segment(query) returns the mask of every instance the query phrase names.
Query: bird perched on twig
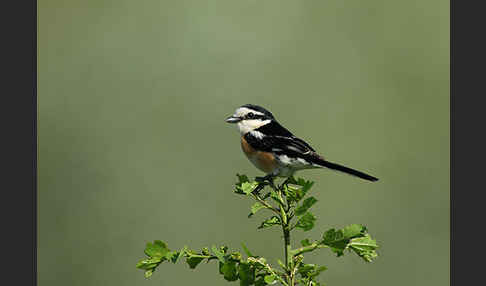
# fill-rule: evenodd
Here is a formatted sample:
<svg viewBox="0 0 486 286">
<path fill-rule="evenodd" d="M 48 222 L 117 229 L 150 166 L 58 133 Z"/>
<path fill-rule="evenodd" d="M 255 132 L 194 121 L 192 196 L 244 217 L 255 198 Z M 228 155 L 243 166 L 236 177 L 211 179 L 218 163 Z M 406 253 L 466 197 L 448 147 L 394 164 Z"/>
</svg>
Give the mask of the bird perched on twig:
<svg viewBox="0 0 486 286">
<path fill-rule="evenodd" d="M 327 168 L 345 173 L 370 181 L 377 181 L 377 178 L 359 171 L 334 163 L 328 161 L 321 156 L 307 143 L 303 140 L 296 137 L 289 131 L 277 122 L 272 113 L 260 106 L 249 104 L 245 104 L 237 109 L 235 113 L 225 120 L 229 123 L 236 123 L 241 135 L 241 146 L 243 151 L 251 162 L 259 169 L 267 174 L 266 179 L 272 179 L 275 177 L 291 177 L 296 171 L 304 169 Z"/>
</svg>

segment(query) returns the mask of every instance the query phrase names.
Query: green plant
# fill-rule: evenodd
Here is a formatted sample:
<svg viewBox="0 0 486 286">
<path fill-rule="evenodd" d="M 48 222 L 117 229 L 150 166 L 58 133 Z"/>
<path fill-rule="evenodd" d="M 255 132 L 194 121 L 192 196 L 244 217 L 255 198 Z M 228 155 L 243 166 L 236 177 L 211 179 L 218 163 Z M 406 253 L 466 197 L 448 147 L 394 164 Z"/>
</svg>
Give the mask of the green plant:
<svg viewBox="0 0 486 286">
<path fill-rule="evenodd" d="M 284 240 L 284 262 L 277 260 L 280 267 L 279 271 L 269 264 L 265 258 L 252 254 L 243 243 L 242 247 L 247 257 L 245 259 L 240 252 L 230 252 L 226 246 L 208 248 L 204 248 L 199 252 L 190 249 L 186 246 L 178 251 L 171 251 L 165 243 L 159 240 L 146 244 L 145 253 L 148 257 L 138 263 L 136 267 L 145 270 L 145 277 L 150 277 L 160 264 L 165 261 L 175 263 L 184 257 L 189 267 L 193 269 L 204 260 L 208 262 L 212 260 L 217 261 L 219 265 L 219 273 L 228 281 L 240 280 L 240 285 L 254 285 L 258 286 L 279 283 L 286 286 L 302 285 L 315 286 L 324 284 L 317 282 L 316 278 L 327 267 L 304 263 L 304 254 L 322 248 L 328 248 L 338 256 L 343 255 L 346 250 L 353 252 L 367 262 L 371 262 L 377 255 L 376 251 L 377 247 L 376 241 L 370 237 L 365 226 L 357 224 L 350 225 L 341 229 L 331 229 L 325 232 L 321 238 L 313 241 L 306 239 L 301 241 L 301 247 L 291 249 L 290 233 L 297 228 L 307 232 L 314 227 L 316 218 L 309 210 L 318 200 L 311 196 L 307 196 L 314 183 L 300 178 L 296 179 L 292 177 L 288 178 L 280 185 L 275 185 L 273 179 L 261 178 L 251 182 L 246 175 L 238 175 L 238 180 L 234 192 L 251 198 L 256 201 L 251 207 L 250 217 L 260 210 L 267 210 L 273 213 L 271 217 L 262 222 L 258 228 L 266 228 L 274 226 L 280 226 L 283 232 Z M 262 194 L 267 186 L 271 188 L 267 193 Z"/>
</svg>

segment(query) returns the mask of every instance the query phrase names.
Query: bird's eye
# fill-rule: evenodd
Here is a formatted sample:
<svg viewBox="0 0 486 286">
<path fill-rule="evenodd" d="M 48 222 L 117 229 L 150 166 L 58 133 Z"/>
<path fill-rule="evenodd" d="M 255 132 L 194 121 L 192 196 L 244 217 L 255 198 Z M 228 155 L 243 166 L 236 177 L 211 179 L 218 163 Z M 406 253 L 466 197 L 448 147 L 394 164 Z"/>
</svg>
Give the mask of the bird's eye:
<svg viewBox="0 0 486 286">
<path fill-rule="evenodd" d="M 251 112 L 247 114 L 248 119 L 249 118 L 253 118 L 254 116 L 255 115 Z"/>
</svg>

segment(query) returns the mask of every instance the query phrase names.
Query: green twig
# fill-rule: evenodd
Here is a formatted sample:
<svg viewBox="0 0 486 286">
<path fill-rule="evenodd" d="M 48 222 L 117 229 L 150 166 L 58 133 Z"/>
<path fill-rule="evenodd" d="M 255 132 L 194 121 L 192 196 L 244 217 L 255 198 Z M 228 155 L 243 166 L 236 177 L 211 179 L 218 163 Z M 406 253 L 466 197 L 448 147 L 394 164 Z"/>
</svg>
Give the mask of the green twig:
<svg viewBox="0 0 486 286">
<path fill-rule="evenodd" d="M 323 244 L 317 243 L 319 242 L 315 242 L 310 245 L 298 248 L 291 251 L 292 256 L 297 256 L 307 252 L 310 252 L 316 249 L 321 248 L 327 248 L 328 246 Z"/>
</svg>

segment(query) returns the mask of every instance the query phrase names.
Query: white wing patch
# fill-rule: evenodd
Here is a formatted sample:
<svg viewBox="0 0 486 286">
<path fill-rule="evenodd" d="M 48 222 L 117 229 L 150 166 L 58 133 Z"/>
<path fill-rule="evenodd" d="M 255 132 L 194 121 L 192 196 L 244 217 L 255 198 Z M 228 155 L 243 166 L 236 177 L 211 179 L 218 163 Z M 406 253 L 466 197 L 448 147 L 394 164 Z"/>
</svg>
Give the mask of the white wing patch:
<svg viewBox="0 0 486 286">
<path fill-rule="evenodd" d="M 277 155 L 276 157 L 277 159 L 282 165 L 290 167 L 295 169 L 312 168 L 313 164 L 302 158 L 296 158 L 290 157 L 287 155 Z"/>
<path fill-rule="evenodd" d="M 280 162 L 286 165 L 291 165 L 293 160 L 293 159 L 289 157 L 286 155 L 278 155 L 277 158 Z"/>
<path fill-rule="evenodd" d="M 262 139 L 265 135 L 262 133 L 258 131 L 254 130 L 253 130 L 249 132 L 251 133 L 250 134 L 259 139 Z"/>
</svg>

